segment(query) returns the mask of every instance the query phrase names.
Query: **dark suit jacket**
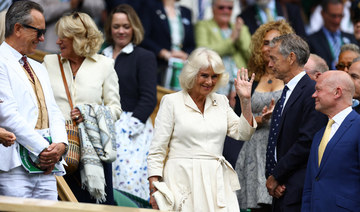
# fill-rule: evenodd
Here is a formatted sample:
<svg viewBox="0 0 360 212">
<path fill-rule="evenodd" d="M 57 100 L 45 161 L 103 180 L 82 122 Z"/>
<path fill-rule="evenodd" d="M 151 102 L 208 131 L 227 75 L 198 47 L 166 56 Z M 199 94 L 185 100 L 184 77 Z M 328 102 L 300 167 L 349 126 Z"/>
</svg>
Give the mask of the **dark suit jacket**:
<svg viewBox="0 0 360 212">
<path fill-rule="evenodd" d="M 145 36 L 141 46 L 153 52 L 157 56 L 162 48 L 171 51 L 171 40 L 170 29 L 167 16 L 163 5 L 162 1 L 158 0 L 153 0 L 146 3 L 147 7 L 140 16 L 143 25 L 145 30 Z M 195 48 L 194 33 L 192 21 L 191 11 L 186 8 L 181 6 L 180 8 L 183 26 L 184 26 L 184 34 L 185 34 L 183 42 L 182 50 L 187 53 L 190 54 L 193 50 Z M 167 67 L 167 61 L 162 59 L 158 58 L 157 62 L 159 67 Z"/>
<path fill-rule="evenodd" d="M 134 51 L 130 54 L 122 53 L 119 54 L 115 61 L 115 69 L 119 79 L 120 97 L 121 106 L 124 111 L 133 112 L 133 116 L 137 118 L 144 123 L 147 121 L 154 109 L 157 103 L 156 76 L 156 60 L 153 53 L 140 47 L 134 47 Z"/>
<path fill-rule="evenodd" d="M 300 211 L 301 201 L 305 176 L 307 162 L 314 134 L 326 124 L 327 120 L 326 116 L 315 110 L 315 103 L 313 98 L 311 97 L 315 90 L 315 82 L 310 79 L 306 73 L 295 87 L 284 107 L 280 123 L 279 133 L 277 139 L 277 146 L 276 150 L 277 162 L 273 175 L 278 182 L 286 186 L 286 193 L 279 199 L 275 199 L 275 205 L 279 205 L 285 209 L 285 211 Z M 290 209 L 290 204 L 292 208 Z"/>
<path fill-rule="evenodd" d="M 357 106 L 353 108 L 356 112 L 360 114 L 360 105 Z"/>
<path fill-rule="evenodd" d="M 302 38 L 306 38 L 306 34 L 303 21 L 301 17 L 300 9 L 297 5 L 286 3 L 285 5 L 288 16 L 288 21 L 295 31 L 297 35 L 301 36 Z M 240 15 L 244 21 L 244 22 L 249 28 L 251 34 L 253 34 L 262 23 L 261 22 L 259 18 L 258 18 L 256 5 L 252 5 L 252 6 L 247 7 Z M 275 3 L 278 16 L 284 16 L 283 10 L 281 5 L 277 0 Z"/>
<path fill-rule="evenodd" d="M 328 41 L 322 29 L 320 29 L 320 30 L 316 32 L 308 37 L 308 42 L 310 50 L 310 52 L 318 55 L 323 58 L 326 62 L 330 69 L 332 69 L 335 67 L 332 67 L 332 62 L 334 59 L 331 52 Z M 341 32 L 341 35 L 343 43 L 351 43 L 358 44 L 355 38 L 352 34 L 344 33 L 346 32 Z"/>
<path fill-rule="evenodd" d="M 350 211 L 359 211 L 360 207 L 360 132 L 359 128 L 360 124 L 360 116 L 353 110 L 345 119 L 327 145 L 321 161 L 320 168 L 318 165 L 318 147 L 322 138 L 325 128 L 321 129 L 314 137 L 307 169 L 303 197 L 302 212 L 327 212 Z"/>
<path fill-rule="evenodd" d="M 106 8 L 107 12 L 110 13 L 112 9 L 113 9 L 117 6 L 121 4 L 127 4 L 133 7 L 133 8 L 136 12 L 138 15 L 142 13 L 145 8 L 144 5 L 148 0 L 105 0 Z"/>
</svg>

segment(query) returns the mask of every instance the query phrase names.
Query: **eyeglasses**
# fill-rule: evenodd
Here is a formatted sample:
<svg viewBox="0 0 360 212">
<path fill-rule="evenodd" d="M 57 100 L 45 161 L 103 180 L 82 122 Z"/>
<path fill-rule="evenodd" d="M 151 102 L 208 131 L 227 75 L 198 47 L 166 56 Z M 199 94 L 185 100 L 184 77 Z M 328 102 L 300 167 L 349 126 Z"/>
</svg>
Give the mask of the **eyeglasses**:
<svg viewBox="0 0 360 212">
<path fill-rule="evenodd" d="M 352 64 L 351 62 L 347 64 L 340 63 L 335 66 L 337 70 L 345 70 L 345 68 L 349 69 Z"/>
<path fill-rule="evenodd" d="M 45 35 L 46 31 L 46 29 L 39 29 L 35 27 L 25 24 L 22 24 L 23 27 L 35 30 L 37 31 L 37 38 L 39 38 L 43 35 Z"/>
<path fill-rule="evenodd" d="M 85 26 L 85 24 L 80 16 L 78 12 L 74 12 L 73 15 L 73 19 L 79 18 L 83 25 L 85 29 L 86 33 L 85 34 L 86 39 L 88 35 L 86 24 Z"/>
<path fill-rule="evenodd" d="M 342 14 L 335 14 L 327 12 L 326 11 L 327 16 L 328 14 L 330 18 L 333 19 L 340 18 L 340 19 L 344 17 L 344 15 Z"/>
<path fill-rule="evenodd" d="M 216 7 L 220 10 L 226 10 L 224 9 L 232 10 L 233 8 L 233 6 L 225 6 L 221 5 Z"/>
</svg>

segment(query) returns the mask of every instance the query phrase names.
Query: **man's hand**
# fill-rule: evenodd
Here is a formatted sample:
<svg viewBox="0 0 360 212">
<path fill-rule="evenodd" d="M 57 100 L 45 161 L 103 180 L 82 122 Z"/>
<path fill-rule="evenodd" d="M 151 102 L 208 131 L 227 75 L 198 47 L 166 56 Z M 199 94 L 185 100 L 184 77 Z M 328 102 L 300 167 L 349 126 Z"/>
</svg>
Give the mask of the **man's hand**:
<svg viewBox="0 0 360 212">
<path fill-rule="evenodd" d="M 39 167 L 46 171 L 45 172 L 44 174 L 50 174 L 53 169 L 54 169 L 55 165 L 60 159 L 65 152 L 65 147 L 67 146 L 63 143 L 52 143 L 49 147 L 40 153 L 39 158 Z"/>
<path fill-rule="evenodd" d="M 275 190 L 275 194 L 274 196 L 275 198 L 279 198 L 284 195 L 284 193 L 286 189 L 285 185 L 278 185 Z"/>
<path fill-rule="evenodd" d="M 4 145 L 6 147 L 13 145 L 16 139 L 16 137 L 12 132 L 8 132 L 8 131 L 2 128 L 0 128 L 0 144 Z"/>
<path fill-rule="evenodd" d="M 266 186 L 269 194 L 270 195 L 274 197 L 275 197 L 275 190 L 278 186 L 279 184 L 275 178 L 271 175 L 272 176 L 269 176 L 266 182 Z"/>
</svg>

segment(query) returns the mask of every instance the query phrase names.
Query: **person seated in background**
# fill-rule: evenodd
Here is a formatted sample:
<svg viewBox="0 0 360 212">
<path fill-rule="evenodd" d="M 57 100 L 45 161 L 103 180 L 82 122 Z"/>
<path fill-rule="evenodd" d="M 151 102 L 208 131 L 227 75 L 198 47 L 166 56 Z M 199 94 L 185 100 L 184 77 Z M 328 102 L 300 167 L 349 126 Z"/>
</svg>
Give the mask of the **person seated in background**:
<svg viewBox="0 0 360 212">
<path fill-rule="evenodd" d="M 254 0 L 254 4 L 247 7 L 243 10 L 240 15 L 243 19 L 245 24 L 249 27 L 251 34 L 253 34 L 259 26 L 270 21 L 276 21 L 282 19 L 284 19 L 289 22 L 292 27 L 296 33 L 303 38 L 307 37 L 306 36 L 304 24 L 302 18 L 300 9 L 297 5 L 286 2 L 282 3 L 281 1 L 277 0 Z"/>
<path fill-rule="evenodd" d="M 306 27 L 306 33 L 309 35 L 314 33 L 318 31 L 324 24 L 324 22 L 321 14 L 322 10 L 321 0 L 320 1 L 313 9 L 310 15 L 308 24 Z M 352 1 L 354 0 L 342 0 L 344 5 L 343 10 L 343 17 L 340 24 L 340 29 L 344 32 L 351 34 L 355 33 L 354 32 L 353 25 L 351 18 L 351 9 Z M 314 2 L 316 1 L 311 1 Z"/>
<path fill-rule="evenodd" d="M 126 4 L 121 4 L 112 10 L 108 17 L 105 27 L 106 43 L 112 44 L 103 50 L 103 54 L 108 57 L 115 59 L 115 70 L 119 79 L 120 95 L 120 100 L 123 111 L 119 119 L 116 123 L 117 141 L 117 158 L 113 163 L 113 187 L 123 192 L 129 193 L 146 201 L 149 199 L 147 167 L 146 159 L 153 133 L 153 129 L 152 122 L 150 117 L 157 103 L 156 76 L 156 59 L 154 54 L 150 51 L 138 46 L 142 42 L 144 35 L 143 27 L 136 13 L 132 7 Z"/>
<path fill-rule="evenodd" d="M 140 16 L 145 32 L 145 36 L 141 46 L 153 52 L 157 57 L 158 72 L 157 83 L 160 85 L 164 85 L 166 71 L 168 67 L 169 58 L 177 58 L 185 61 L 190 53 L 194 50 L 195 46 L 194 35 L 191 12 L 188 8 L 180 6 L 178 2 L 180 0 L 152 0 L 146 2 L 146 8 Z"/>
<path fill-rule="evenodd" d="M 358 45 L 350 43 L 351 44 L 345 44 L 341 46 L 341 48 L 340 53 L 338 58 L 338 62 L 335 69 L 343 71 L 348 72 L 353 60 L 358 57 L 360 56 L 360 49 Z"/>
<path fill-rule="evenodd" d="M 342 0 L 322 0 L 322 10 L 321 14 L 324 22 L 324 26 L 318 31 L 308 37 L 308 43 L 310 48 L 310 52 L 316 54 L 324 59 L 330 69 L 335 69 L 340 51 L 343 44 L 353 43 L 357 43 L 355 37 L 351 34 L 341 31 L 340 26 L 341 21 L 343 17 L 343 11 L 344 5 Z"/>
<path fill-rule="evenodd" d="M 213 8 L 213 18 L 210 20 L 198 21 L 195 27 L 195 35 L 197 47 L 206 47 L 212 49 L 220 55 L 224 63 L 226 71 L 229 75 L 230 79 L 228 85 L 218 90 L 217 92 L 225 95 L 229 98 L 231 107 L 234 107 L 236 93 L 233 86 L 237 72 L 240 67 L 246 67 L 249 56 L 249 49 L 251 37 L 248 27 L 244 24 L 242 19 L 238 17 L 235 24 L 230 23 L 234 0 L 213 0 L 212 10 Z"/>
<path fill-rule="evenodd" d="M 329 68 L 326 63 L 325 60 L 318 56 L 319 55 L 313 54 L 311 53 L 307 62 L 304 66 L 305 71 L 312 80 L 316 81 L 321 74 L 329 70 Z"/>
<path fill-rule="evenodd" d="M 0 144 L 1 144 L 6 147 L 13 145 L 15 143 L 16 137 L 13 133 L 9 132 L 3 128 L 0 128 Z"/>
<path fill-rule="evenodd" d="M 114 69 L 114 60 L 97 53 L 103 42 L 103 36 L 92 19 L 87 13 L 75 12 L 59 19 L 55 26 L 56 33 L 58 36 L 57 43 L 61 52 L 60 56 L 55 54 L 46 55 L 44 58 L 44 64 L 48 70 L 51 84 L 56 102 L 67 122 L 75 122 L 79 125 L 84 122 L 84 118 L 80 111 L 76 106 L 88 104 L 104 106 L 109 109 L 111 114 L 105 118 L 107 122 L 118 120 L 122 111 L 120 102 L 118 78 Z M 112 178 L 112 165 L 110 161 L 105 161 L 109 155 L 104 153 L 105 156 L 100 160 L 97 154 L 87 146 L 81 145 L 81 154 L 79 167 L 74 174 L 64 177 L 79 202 L 100 203 L 114 205 Z M 70 107 L 69 101 L 64 87 L 61 66 L 63 67 L 64 76 L 74 108 Z M 106 150 L 117 152 L 112 147 Z"/>
<path fill-rule="evenodd" d="M 181 5 L 191 9 L 192 13 L 193 22 L 194 24 L 199 21 L 204 20 L 211 19 L 213 16 L 212 10 L 212 6 L 213 0 L 181 0 L 180 3 Z M 231 17 L 231 21 L 233 24 L 236 20 L 237 15 L 239 14 L 242 8 L 241 7 L 240 0 L 234 0 L 233 12 Z"/>
</svg>

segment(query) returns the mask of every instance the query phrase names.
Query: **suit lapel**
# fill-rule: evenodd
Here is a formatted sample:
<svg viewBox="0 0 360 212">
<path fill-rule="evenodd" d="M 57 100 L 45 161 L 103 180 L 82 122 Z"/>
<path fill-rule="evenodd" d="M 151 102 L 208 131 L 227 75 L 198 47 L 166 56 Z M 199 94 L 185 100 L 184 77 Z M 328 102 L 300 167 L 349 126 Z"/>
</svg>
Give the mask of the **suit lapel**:
<svg viewBox="0 0 360 212">
<path fill-rule="evenodd" d="M 164 7 L 162 6 L 162 2 L 158 1 L 156 5 L 157 9 L 156 7 L 156 13 L 160 21 L 159 24 L 161 24 L 163 29 L 164 29 L 164 33 L 165 33 L 170 36 L 170 33 L 169 20 L 165 11 Z"/>
<path fill-rule="evenodd" d="M 304 86 L 309 82 L 310 78 L 305 74 L 300 80 L 295 87 L 293 92 L 291 94 L 283 110 L 282 117 L 281 115 L 281 120 L 279 128 L 280 130 L 278 134 L 279 136 L 281 133 L 283 122 L 283 120 L 285 120 L 287 113 L 292 104 L 294 104 L 299 97 L 301 96 Z"/>
<path fill-rule="evenodd" d="M 6 47 L 2 45 L 1 48 L 1 54 L 5 59 L 7 62 L 8 60 L 7 65 L 8 65 L 13 69 L 9 71 L 12 71 L 20 78 L 24 85 L 28 87 L 28 90 L 32 91 L 30 92 L 29 92 L 35 105 L 37 105 L 36 97 L 32 87 L 26 74 L 20 63 L 16 59 L 13 55 L 13 53 L 6 48 Z"/>
<path fill-rule="evenodd" d="M 355 115 L 356 112 L 352 111 L 344 120 L 334 135 L 329 141 L 325 149 L 323 156 L 321 160 L 321 163 L 319 168 L 319 172 L 320 172 L 326 163 L 329 156 L 334 148 L 338 142 L 342 142 L 340 140 L 345 133 L 350 127 L 352 124 L 352 123 L 356 116 Z M 318 151 L 317 152 L 317 159 L 318 157 Z M 317 148 L 318 150 L 318 145 L 319 146 L 318 144 Z"/>
<path fill-rule="evenodd" d="M 184 102 L 186 106 L 191 108 L 192 109 L 200 113 L 201 113 L 201 112 L 191 97 L 188 93 L 184 92 Z M 206 99 L 204 109 L 204 114 L 205 112 L 213 103 L 213 95 L 211 94 L 206 97 Z"/>
<path fill-rule="evenodd" d="M 326 53 L 328 58 L 331 58 L 331 61 L 333 61 L 333 56 L 331 52 L 332 52 L 329 45 L 330 45 L 323 31 L 324 30 L 320 30 L 319 35 L 319 39 L 317 39 L 317 42 L 321 43 L 321 47 L 322 46 L 326 49 L 323 49 L 323 52 Z"/>
</svg>

